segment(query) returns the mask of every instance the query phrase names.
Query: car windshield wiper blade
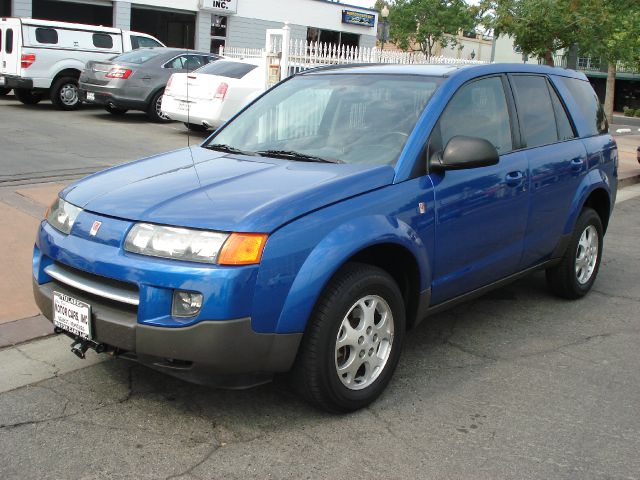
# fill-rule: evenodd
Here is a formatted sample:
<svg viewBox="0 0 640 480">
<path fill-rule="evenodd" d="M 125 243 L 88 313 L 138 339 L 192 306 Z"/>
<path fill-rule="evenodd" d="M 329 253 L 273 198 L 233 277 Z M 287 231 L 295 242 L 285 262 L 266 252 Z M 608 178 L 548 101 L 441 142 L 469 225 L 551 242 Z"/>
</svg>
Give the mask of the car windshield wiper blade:
<svg viewBox="0 0 640 480">
<path fill-rule="evenodd" d="M 271 156 L 271 157 L 295 160 L 315 162 L 330 163 L 344 163 L 343 161 L 336 159 L 330 158 L 326 158 L 305 154 L 300 152 L 284 150 L 265 150 L 256 152 L 261 155 Z"/>
<path fill-rule="evenodd" d="M 220 151 L 228 153 L 239 154 L 253 156 L 261 156 L 258 152 L 247 151 L 243 150 L 224 144 L 218 144 L 212 143 L 214 144 L 210 144 L 204 145 L 204 148 L 212 149 L 213 150 Z"/>
</svg>

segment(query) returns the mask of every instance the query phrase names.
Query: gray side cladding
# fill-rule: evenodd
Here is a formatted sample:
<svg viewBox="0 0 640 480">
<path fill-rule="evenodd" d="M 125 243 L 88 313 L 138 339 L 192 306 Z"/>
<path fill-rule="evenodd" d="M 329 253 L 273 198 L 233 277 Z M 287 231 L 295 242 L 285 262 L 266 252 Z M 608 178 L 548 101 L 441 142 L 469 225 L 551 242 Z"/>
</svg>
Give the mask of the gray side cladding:
<svg viewBox="0 0 640 480">
<path fill-rule="evenodd" d="M 228 47 L 245 48 L 264 48 L 266 41 L 266 29 L 280 29 L 285 25 L 281 22 L 268 21 L 237 16 L 228 16 L 228 31 L 226 44 Z M 291 38 L 297 40 L 306 40 L 307 36 L 307 26 L 290 24 L 291 34 Z M 370 48 L 375 46 L 375 35 L 363 35 L 360 38 L 360 46 Z"/>
</svg>

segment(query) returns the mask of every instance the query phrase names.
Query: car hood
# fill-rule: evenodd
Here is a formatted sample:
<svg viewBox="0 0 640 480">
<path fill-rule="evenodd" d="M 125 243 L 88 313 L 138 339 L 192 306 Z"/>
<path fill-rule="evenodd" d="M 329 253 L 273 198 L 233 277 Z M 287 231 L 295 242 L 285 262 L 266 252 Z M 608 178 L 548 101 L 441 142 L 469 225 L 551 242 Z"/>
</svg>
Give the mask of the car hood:
<svg viewBox="0 0 640 480">
<path fill-rule="evenodd" d="M 395 173 L 391 166 L 364 166 L 305 162 L 227 154 L 197 147 L 174 151 L 115 167 L 93 175 L 67 187 L 60 195 L 66 200 L 90 212 L 136 221 L 226 231 L 255 232 L 271 232 L 287 222 L 314 210 L 355 195 L 391 184 Z"/>
</svg>

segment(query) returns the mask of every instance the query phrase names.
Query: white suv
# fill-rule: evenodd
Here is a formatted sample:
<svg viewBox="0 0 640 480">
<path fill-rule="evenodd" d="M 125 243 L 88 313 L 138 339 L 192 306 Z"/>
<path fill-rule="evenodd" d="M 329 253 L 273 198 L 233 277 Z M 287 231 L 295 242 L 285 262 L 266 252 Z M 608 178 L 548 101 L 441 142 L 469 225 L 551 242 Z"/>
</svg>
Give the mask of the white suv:
<svg viewBox="0 0 640 480">
<path fill-rule="evenodd" d="M 54 105 L 59 109 L 70 110 L 77 108 L 80 103 L 78 92 L 78 78 L 86 63 L 91 60 L 105 60 L 124 52 L 138 48 L 165 46 L 159 41 L 150 35 L 113 28 L 42 20 L 13 18 L 0 18 L 0 94 L 6 94 L 12 88 L 18 100 L 25 104 L 36 104 L 48 94 Z"/>
</svg>

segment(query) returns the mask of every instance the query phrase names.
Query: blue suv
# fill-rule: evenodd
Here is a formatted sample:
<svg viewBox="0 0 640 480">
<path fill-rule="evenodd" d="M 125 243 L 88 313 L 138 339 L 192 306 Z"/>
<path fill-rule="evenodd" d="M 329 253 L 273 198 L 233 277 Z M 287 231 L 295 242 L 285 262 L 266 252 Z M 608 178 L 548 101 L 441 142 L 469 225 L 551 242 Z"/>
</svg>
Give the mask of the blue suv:
<svg viewBox="0 0 640 480">
<path fill-rule="evenodd" d="M 597 98 L 584 75 L 572 71 L 535 66 L 494 64 L 482 66 L 415 66 L 369 65 L 315 69 L 292 77 L 259 97 L 199 146 L 167 153 L 109 169 L 81 180 L 61 191 L 38 230 L 33 260 L 34 293 L 40 309 L 54 324 L 56 331 L 73 337 L 72 351 L 82 358 L 89 347 L 128 358 L 186 380 L 240 388 L 268 381 L 274 373 L 289 372 L 294 386 L 311 402 L 329 411 L 346 412 L 366 406 L 385 389 L 398 362 L 406 331 L 431 314 L 502 285 L 534 270 L 545 269 L 551 291 L 565 298 L 582 298 L 594 283 L 602 257 L 603 237 L 616 199 L 618 150 Z"/>
</svg>

